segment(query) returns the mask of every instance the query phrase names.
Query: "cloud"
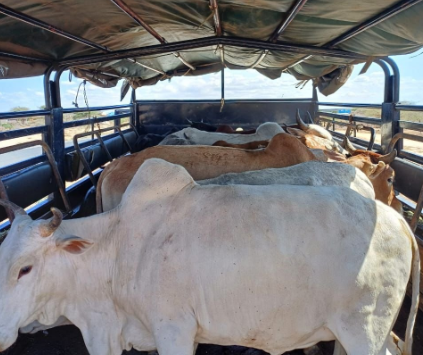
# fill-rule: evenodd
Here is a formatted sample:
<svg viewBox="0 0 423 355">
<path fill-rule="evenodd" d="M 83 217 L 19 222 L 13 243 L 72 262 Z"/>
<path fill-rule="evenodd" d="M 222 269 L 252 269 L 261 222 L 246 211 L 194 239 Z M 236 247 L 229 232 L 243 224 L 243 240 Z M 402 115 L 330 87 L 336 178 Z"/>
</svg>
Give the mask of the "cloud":
<svg viewBox="0 0 423 355">
<path fill-rule="evenodd" d="M 312 94 L 311 80 L 302 89 L 296 88 L 298 81 L 292 76 L 285 74 L 279 79 L 271 80 L 265 77 L 254 70 L 225 70 L 225 99 L 253 99 L 310 98 Z M 220 99 L 220 72 L 203 76 L 189 77 L 175 77 L 170 80 L 161 81 L 157 85 L 138 88 L 136 92 L 138 100 L 200 99 Z M 367 73 L 358 76 L 361 66 L 357 66 L 351 77 L 343 87 L 334 94 L 327 97 L 319 93 L 319 100 L 323 102 L 327 101 L 335 102 L 382 103 L 383 99 L 384 87 L 384 73 L 376 66 L 371 66 Z M 44 98 L 42 76 L 36 83 L 29 87 L 26 83 L 28 79 L 20 79 L 0 80 L 0 111 L 7 111 L 16 106 L 24 106 L 35 109 L 44 104 Z M 120 82 L 115 88 L 103 89 L 87 83 L 86 88 L 89 107 L 130 103 L 130 93 L 128 93 L 123 102 L 120 102 Z M 423 85 L 423 77 L 403 75 L 401 81 L 400 100 L 419 104 L 423 103 L 421 92 Z M 74 77 L 72 82 L 68 82 L 68 76 L 64 72 L 61 82 L 62 105 L 67 108 L 72 107 L 79 85 L 83 81 Z M 85 107 L 83 90 L 81 85 L 78 96 L 79 107 Z M 20 85 L 9 85 L 10 82 L 15 82 Z"/>
</svg>

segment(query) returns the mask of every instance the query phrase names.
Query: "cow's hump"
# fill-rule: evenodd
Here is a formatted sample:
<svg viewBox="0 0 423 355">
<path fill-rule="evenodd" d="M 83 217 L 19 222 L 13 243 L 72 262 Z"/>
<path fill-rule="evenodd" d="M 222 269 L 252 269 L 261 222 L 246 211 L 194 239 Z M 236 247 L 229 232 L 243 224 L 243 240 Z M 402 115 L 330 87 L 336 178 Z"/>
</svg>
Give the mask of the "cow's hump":
<svg viewBox="0 0 423 355">
<path fill-rule="evenodd" d="M 195 185 L 194 180 L 184 167 L 170 163 L 162 159 L 152 158 L 145 161 L 138 170 L 131 181 L 122 199 L 123 204 L 126 200 L 130 203 L 134 202 L 133 200 L 138 198 L 145 200 L 158 199 L 175 194 L 188 185 Z"/>
</svg>

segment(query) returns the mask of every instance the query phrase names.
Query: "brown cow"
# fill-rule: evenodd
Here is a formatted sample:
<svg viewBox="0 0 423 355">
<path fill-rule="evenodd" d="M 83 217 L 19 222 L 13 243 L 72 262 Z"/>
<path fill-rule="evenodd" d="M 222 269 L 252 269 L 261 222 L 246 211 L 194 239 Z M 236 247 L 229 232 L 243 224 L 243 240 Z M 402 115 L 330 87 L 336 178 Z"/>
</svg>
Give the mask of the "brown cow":
<svg viewBox="0 0 423 355">
<path fill-rule="evenodd" d="M 343 154 L 347 153 L 342 146 L 337 143 L 332 136 L 331 133 L 324 128 L 316 124 L 307 124 L 302 120 L 298 109 L 297 112 L 296 119 L 299 129 L 293 128 L 285 128 L 292 134 L 300 138 L 303 143 L 308 147 L 312 149 L 324 149 L 339 152 Z M 311 120 L 310 114 L 311 113 L 307 112 L 310 117 Z"/>
<path fill-rule="evenodd" d="M 362 150 L 361 153 L 356 152 L 356 154 L 350 157 L 346 157 L 343 155 L 335 152 L 327 151 L 323 151 L 325 156 L 329 159 L 325 161 L 334 161 L 346 163 L 355 167 L 363 171 L 372 183 L 375 191 L 376 200 L 377 199 L 389 205 L 402 215 L 403 212 L 402 205 L 400 201 L 395 197 L 395 193 L 393 187 L 393 183 L 395 179 L 395 170 L 388 164 L 395 159 L 396 154 L 396 150 L 393 150 L 390 154 L 383 155 L 373 152 Z M 321 160 L 317 150 L 315 156 L 319 156 L 319 160 Z"/>
<path fill-rule="evenodd" d="M 295 136 L 306 146 L 311 149 L 320 149 L 324 150 L 335 151 L 336 149 L 332 141 L 322 137 L 307 133 L 299 129 L 294 128 L 290 127 L 286 127 L 287 132 Z"/>
<path fill-rule="evenodd" d="M 195 180 L 209 179 L 225 173 L 233 173 L 270 168 L 285 167 L 316 159 L 312 152 L 296 138 L 284 133 L 280 133 L 273 137 L 268 146 L 261 150 L 247 150 L 222 147 L 200 146 L 155 146 L 134 154 L 120 158 L 107 165 L 101 175 L 97 185 L 97 194 L 96 199 L 98 212 L 110 210 L 119 204 L 121 198 L 133 176 L 144 161 L 150 158 L 160 158 L 175 164 L 183 165 Z"/>
<path fill-rule="evenodd" d="M 240 144 L 232 144 L 227 142 L 223 140 L 220 140 L 216 142 L 211 146 L 216 146 L 241 149 L 253 150 L 265 148 L 268 146 L 269 142 L 268 140 L 257 141 Z"/>
</svg>

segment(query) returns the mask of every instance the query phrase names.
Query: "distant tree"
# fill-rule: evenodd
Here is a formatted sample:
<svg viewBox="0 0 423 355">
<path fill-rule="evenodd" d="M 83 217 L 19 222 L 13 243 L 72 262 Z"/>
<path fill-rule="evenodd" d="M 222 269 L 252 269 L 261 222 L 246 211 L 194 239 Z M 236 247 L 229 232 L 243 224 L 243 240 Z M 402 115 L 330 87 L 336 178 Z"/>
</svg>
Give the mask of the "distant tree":
<svg viewBox="0 0 423 355">
<path fill-rule="evenodd" d="M 46 109 L 46 105 L 42 105 L 40 106 L 39 107 L 40 110 L 45 110 Z"/>
<path fill-rule="evenodd" d="M 16 106 L 18 107 L 14 107 L 9 110 L 12 112 L 16 112 L 27 111 L 31 110 L 29 108 L 20 106 Z"/>
</svg>

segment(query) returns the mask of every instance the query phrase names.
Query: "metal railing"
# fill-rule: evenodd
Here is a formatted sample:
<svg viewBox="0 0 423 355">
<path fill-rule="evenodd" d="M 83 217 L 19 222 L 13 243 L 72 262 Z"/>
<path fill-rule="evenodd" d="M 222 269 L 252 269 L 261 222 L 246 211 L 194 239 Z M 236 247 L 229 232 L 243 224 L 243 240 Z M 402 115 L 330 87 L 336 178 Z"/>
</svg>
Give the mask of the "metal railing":
<svg viewBox="0 0 423 355">
<path fill-rule="evenodd" d="M 41 145 L 43 153 L 38 156 L 11 164 L 0 169 L 0 177 L 7 176 L 25 169 L 47 161 L 51 167 L 53 175 L 57 185 L 57 194 L 53 191 L 53 200 L 61 199 L 66 212 L 71 211 L 71 204 L 67 196 L 67 190 L 64 184 L 64 154 L 76 150 L 92 145 L 99 144 L 105 147 L 105 141 L 120 136 L 123 142 L 128 148 L 129 152 L 133 150 L 125 135 L 130 131 L 135 131 L 132 123 L 136 121 L 133 115 L 133 104 L 127 104 L 125 105 L 120 105 L 84 108 L 54 108 L 50 110 L 37 110 L 29 111 L 0 113 L 0 121 L 35 117 L 43 116 L 45 124 L 37 126 L 0 132 L 0 140 L 8 140 L 32 135 L 36 134 L 40 134 L 43 140 L 38 139 L 30 142 L 10 146 L 0 149 L 1 154 L 10 152 L 38 145 Z M 65 148 L 64 130 L 70 128 L 83 126 L 86 125 L 91 125 L 91 129 L 82 135 L 87 136 L 92 135 L 92 139 L 76 145 L 72 145 Z M 122 113 L 122 109 L 128 109 L 128 113 L 123 113 L 102 117 L 85 118 L 64 122 L 64 114 L 86 112 L 93 112 L 107 110 L 118 110 Z M 95 132 L 93 128 L 98 124 L 112 121 L 114 126 L 101 130 L 101 132 Z M 37 211 L 37 208 L 45 210 L 51 204 L 43 201 L 30 210 Z M 130 123 L 122 123 L 123 118 L 129 118 Z M 112 131 L 106 136 L 101 137 L 101 133 Z M 77 183 L 72 185 L 73 191 Z M 41 215 L 37 212 L 35 212 L 36 216 Z M 130 126 L 128 129 L 121 127 Z"/>
</svg>

